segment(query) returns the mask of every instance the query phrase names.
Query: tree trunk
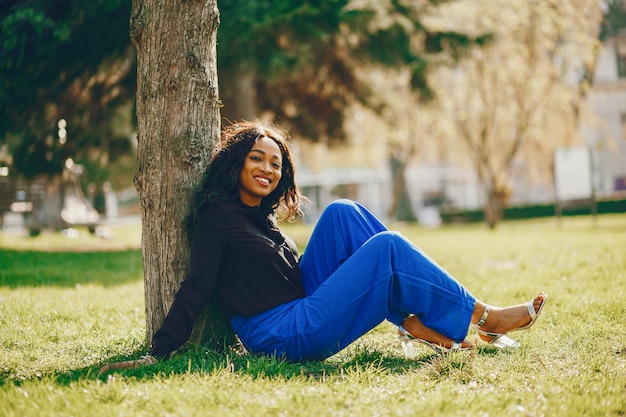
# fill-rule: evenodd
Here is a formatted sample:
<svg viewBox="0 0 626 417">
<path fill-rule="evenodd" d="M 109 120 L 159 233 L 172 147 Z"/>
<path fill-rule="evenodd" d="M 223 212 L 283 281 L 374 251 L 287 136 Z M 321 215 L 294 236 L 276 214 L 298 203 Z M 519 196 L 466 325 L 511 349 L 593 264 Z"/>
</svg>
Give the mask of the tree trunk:
<svg viewBox="0 0 626 417">
<path fill-rule="evenodd" d="M 406 221 L 415 222 L 417 219 L 413 210 L 406 183 L 406 168 L 408 164 L 408 158 L 399 158 L 392 155 L 390 158 L 390 163 L 392 178 L 392 196 L 390 205 L 388 209 L 387 215 L 390 221 Z"/>
<path fill-rule="evenodd" d="M 223 105 L 221 112 L 221 116 L 226 120 L 233 122 L 243 120 L 252 120 L 257 113 L 256 108 L 256 99 L 255 72 L 250 66 L 242 65 L 238 71 L 224 71 L 218 73 L 220 82 L 220 95 Z"/>
<path fill-rule="evenodd" d="M 406 182 L 406 169 L 410 162 L 414 157 L 417 151 L 417 143 L 410 137 L 407 138 L 408 143 L 396 150 L 390 153 L 390 164 L 392 179 L 392 196 L 390 206 L 387 213 L 389 220 L 410 221 L 412 222 L 417 221 L 412 205 Z"/>
<path fill-rule="evenodd" d="M 493 229 L 502 221 L 504 208 L 508 205 L 509 199 L 512 193 L 510 188 L 506 185 L 501 183 L 492 182 L 487 193 L 487 201 L 485 205 L 484 212 L 485 220 L 489 228 Z"/>
<path fill-rule="evenodd" d="M 484 217 L 486 223 L 490 229 L 494 229 L 499 222 L 501 218 L 501 210 L 499 206 L 499 203 L 493 192 L 487 192 L 487 200 L 484 207 Z"/>
<path fill-rule="evenodd" d="M 189 209 L 190 197 L 199 184 L 210 159 L 212 144 L 218 139 L 220 128 L 216 54 L 216 35 L 219 24 L 219 14 L 216 1 L 133 0 L 130 21 L 130 36 L 137 52 L 137 91 L 138 151 L 135 183 L 141 203 L 142 223 L 142 249 L 144 272 L 147 336 L 149 341 L 160 326 L 187 271 L 189 256 L 189 243 L 183 223 Z M 202 338 L 202 330 L 193 332 L 197 342 Z"/>
</svg>

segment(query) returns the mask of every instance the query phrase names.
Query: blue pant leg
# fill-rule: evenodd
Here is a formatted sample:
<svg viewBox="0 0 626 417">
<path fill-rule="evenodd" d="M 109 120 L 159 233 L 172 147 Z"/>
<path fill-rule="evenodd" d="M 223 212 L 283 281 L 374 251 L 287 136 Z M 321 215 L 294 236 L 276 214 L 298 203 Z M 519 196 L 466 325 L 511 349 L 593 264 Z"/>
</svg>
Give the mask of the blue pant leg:
<svg viewBox="0 0 626 417">
<path fill-rule="evenodd" d="M 301 271 L 303 285 L 307 294 L 312 294 L 340 265 L 369 239 L 378 233 L 388 230 L 381 221 L 365 208 L 356 202 L 344 198 L 330 203 L 323 212 L 314 229 L 299 264 Z"/>
<path fill-rule="evenodd" d="M 326 358 L 344 348 L 384 320 L 393 317 L 402 317 L 402 313 L 412 313 L 418 315 L 425 325 L 455 340 L 463 340 L 472 315 L 475 299 L 465 288 L 415 246 L 399 234 L 392 232 L 381 232 L 370 239 L 358 249 L 311 295 L 250 318 L 234 317 L 232 324 L 244 344 L 252 351 L 282 355 L 291 360 Z"/>
</svg>

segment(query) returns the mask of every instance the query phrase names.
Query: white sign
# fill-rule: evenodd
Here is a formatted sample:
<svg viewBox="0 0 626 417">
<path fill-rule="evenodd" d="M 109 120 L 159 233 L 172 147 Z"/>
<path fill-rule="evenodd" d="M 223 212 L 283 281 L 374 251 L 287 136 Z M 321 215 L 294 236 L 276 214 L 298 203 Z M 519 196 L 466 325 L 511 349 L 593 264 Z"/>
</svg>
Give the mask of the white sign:
<svg viewBox="0 0 626 417">
<path fill-rule="evenodd" d="M 568 148 L 556 149 L 554 158 L 555 176 L 555 190 L 557 201 L 564 201 L 580 199 L 587 199 L 593 197 L 592 174 L 590 152 L 588 148 L 584 147 L 570 147 Z"/>
</svg>

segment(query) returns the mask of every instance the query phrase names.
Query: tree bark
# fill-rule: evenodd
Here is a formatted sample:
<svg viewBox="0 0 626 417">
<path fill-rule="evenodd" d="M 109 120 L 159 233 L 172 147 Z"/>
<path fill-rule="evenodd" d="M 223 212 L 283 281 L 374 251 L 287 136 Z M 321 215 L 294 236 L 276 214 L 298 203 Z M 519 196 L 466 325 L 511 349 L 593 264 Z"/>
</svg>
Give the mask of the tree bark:
<svg viewBox="0 0 626 417">
<path fill-rule="evenodd" d="M 190 197 L 199 184 L 209 163 L 212 146 L 219 137 L 220 127 L 216 53 L 216 36 L 219 23 L 219 13 L 216 0 L 197 1 L 153 0 L 133 0 L 130 21 L 130 36 L 137 52 L 137 91 L 138 151 L 135 183 L 141 204 L 142 222 L 142 249 L 144 272 L 147 338 L 151 339 L 160 326 L 187 271 L 189 258 L 189 242 L 184 224 L 189 208 Z M 202 330 L 193 332 L 197 342 L 202 338 Z"/>
</svg>

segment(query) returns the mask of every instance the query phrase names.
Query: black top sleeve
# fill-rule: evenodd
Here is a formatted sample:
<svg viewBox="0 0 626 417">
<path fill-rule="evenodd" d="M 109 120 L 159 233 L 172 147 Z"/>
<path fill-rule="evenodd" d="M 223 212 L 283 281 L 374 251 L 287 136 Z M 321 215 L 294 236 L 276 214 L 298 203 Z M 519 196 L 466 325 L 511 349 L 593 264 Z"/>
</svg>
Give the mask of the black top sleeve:
<svg viewBox="0 0 626 417">
<path fill-rule="evenodd" d="M 167 316 L 162 325 L 153 337 L 151 355 L 161 358 L 166 357 L 189 338 L 196 319 L 208 302 L 214 290 L 219 272 L 219 268 L 224 249 L 225 239 L 219 226 L 220 218 L 215 216 L 215 212 L 211 210 L 206 210 L 197 221 L 192 238 L 189 268 L 186 279 L 182 282 Z"/>
</svg>

